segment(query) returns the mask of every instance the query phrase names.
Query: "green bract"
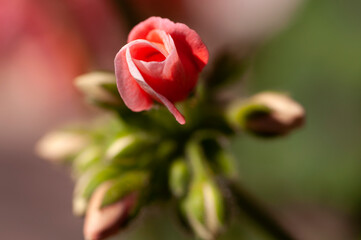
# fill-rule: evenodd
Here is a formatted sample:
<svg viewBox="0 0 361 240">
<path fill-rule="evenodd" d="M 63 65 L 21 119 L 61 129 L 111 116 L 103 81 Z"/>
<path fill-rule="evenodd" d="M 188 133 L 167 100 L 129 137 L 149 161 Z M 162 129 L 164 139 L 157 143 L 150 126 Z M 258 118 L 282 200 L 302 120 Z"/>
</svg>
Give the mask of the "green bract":
<svg viewBox="0 0 361 240">
<path fill-rule="evenodd" d="M 125 196 L 131 193 L 136 192 L 140 193 L 145 190 L 144 187 L 148 184 L 149 176 L 148 172 L 140 171 L 131 171 L 125 173 L 113 180 L 112 179 L 111 187 L 107 190 L 105 194 L 102 202 L 101 207 L 106 207 L 104 206 L 110 205 L 118 201 Z"/>
</svg>

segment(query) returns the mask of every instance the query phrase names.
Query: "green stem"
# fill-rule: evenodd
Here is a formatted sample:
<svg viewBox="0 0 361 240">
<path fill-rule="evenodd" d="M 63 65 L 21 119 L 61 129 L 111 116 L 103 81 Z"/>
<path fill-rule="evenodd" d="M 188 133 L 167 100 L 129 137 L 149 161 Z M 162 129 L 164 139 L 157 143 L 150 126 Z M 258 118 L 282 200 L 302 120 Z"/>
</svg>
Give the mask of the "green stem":
<svg viewBox="0 0 361 240">
<path fill-rule="evenodd" d="M 233 181 L 229 181 L 228 185 L 235 199 L 236 203 L 240 210 L 246 213 L 250 217 L 258 224 L 267 232 L 277 240 L 295 240 L 295 238 L 285 229 L 283 227 L 265 207 L 238 184 Z"/>
</svg>

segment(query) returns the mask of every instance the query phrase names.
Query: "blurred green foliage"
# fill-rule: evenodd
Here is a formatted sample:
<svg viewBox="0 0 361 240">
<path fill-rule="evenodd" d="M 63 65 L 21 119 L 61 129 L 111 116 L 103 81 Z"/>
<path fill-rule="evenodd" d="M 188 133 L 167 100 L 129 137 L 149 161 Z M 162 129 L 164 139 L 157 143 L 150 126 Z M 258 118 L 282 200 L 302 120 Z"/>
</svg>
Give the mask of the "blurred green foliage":
<svg viewBox="0 0 361 240">
<path fill-rule="evenodd" d="M 272 141 L 256 139 L 250 136 L 242 136 L 236 140 L 233 147 L 240 161 L 239 166 L 243 181 L 260 196 L 278 205 L 294 201 L 302 201 L 332 207 L 351 214 L 360 209 L 361 200 L 361 95 L 361 1 L 316 0 L 307 2 L 290 27 L 263 47 L 257 55 L 252 78 L 248 87 L 251 94 L 263 90 L 278 90 L 288 92 L 305 107 L 307 114 L 306 124 L 304 128 L 288 137 Z"/>
</svg>

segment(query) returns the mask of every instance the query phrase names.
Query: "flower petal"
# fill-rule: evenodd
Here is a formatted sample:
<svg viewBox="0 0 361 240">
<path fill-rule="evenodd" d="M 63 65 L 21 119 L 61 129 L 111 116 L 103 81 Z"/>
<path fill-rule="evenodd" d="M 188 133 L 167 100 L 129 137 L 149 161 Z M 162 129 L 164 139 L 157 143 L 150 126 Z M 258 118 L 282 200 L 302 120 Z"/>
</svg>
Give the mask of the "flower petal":
<svg viewBox="0 0 361 240">
<path fill-rule="evenodd" d="M 131 76 L 134 78 L 141 88 L 155 99 L 159 101 L 164 104 L 173 115 L 180 124 L 185 124 L 185 119 L 183 115 L 179 112 L 171 101 L 170 101 L 165 97 L 154 90 L 144 79 L 133 60 L 131 55 L 130 50 L 131 45 L 126 48 L 126 59 Z M 153 45 L 149 42 L 144 40 L 137 40 L 127 44 L 148 44 Z"/>
<path fill-rule="evenodd" d="M 115 58 L 115 72 L 117 83 L 118 90 L 123 100 L 127 107 L 133 111 L 137 112 L 150 109 L 153 104 L 151 97 L 140 87 L 136 81 L 132 76 L 126 60 L 126 50 L 128 47 L 126 44 L 118 53 Z"/>
<path fill-rule="evenodd" d="M 181 61 L 176 50 L 172 37 L 165 33 L 162 37 L 165 48 L 167 50 L 168 54 L 167 58 L 163 61 L 159 62 L 151 61 L 151 62 L 140 60 L 134 59 L 133 54 L 133 47 L 130 47 L 130 52 L 137 67 L 148 84 L 158 93 L 162 95 L 172 102 L 180 101 L 185 99 L 193 88 L 197 80 L 198 75 L 197 73 L 186 75 Z M 139 49 L 139 45 L 134 45 L 134 49 Z"/>
<path fill-rule="evenodd" d="M 182 60 L 185 59 L 191 59 L 193 63 L 196 67 L 198 71 L 201 71 L 208 61 L 209 55 L 208 51 L 206 47 L 197 33 L 184 24 L 180 23 L 175 23 L 167 19 L 162 18 L 158 17 L 151 17 L 135 26 L 130 33 L 128 37 L 128 42 L 138 39 L 147 39 L 148 33 L 155 29 L 163 30 L 164 31 L 171 35 L 177 47 L 177 49 L 182 52 L 180 54 L 185 56 L 181 56 Z"/>
</svg>

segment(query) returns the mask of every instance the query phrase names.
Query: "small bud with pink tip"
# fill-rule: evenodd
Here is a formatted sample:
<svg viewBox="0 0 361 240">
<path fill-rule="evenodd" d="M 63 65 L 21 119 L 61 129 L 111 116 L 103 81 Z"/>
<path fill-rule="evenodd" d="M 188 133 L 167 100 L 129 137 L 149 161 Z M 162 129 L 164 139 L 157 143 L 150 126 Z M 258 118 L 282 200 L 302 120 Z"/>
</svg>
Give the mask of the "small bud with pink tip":
<svg viewBox="0 0 361 240">
<path fill-rule="evenodd" d="M 228 118 L 232 125 L 239 127 L 248 132 L 255 134 L 255 135 L 268 137 L 285 135 L 289 133 L 293 130 L 302 126 L 305 120 L 305 110 L 301 105 L 288 96 L 284 94 L 273 92 L 264 92 L 256 95 L 247 100 L 233 103 L 228 112 Z"/>
</svg>

